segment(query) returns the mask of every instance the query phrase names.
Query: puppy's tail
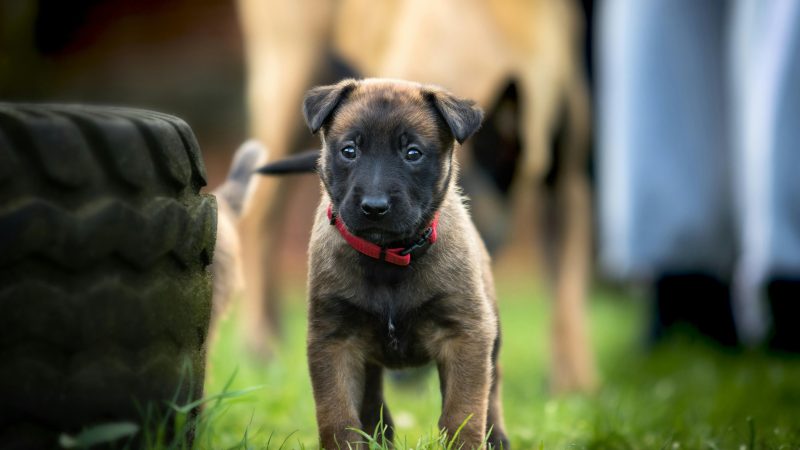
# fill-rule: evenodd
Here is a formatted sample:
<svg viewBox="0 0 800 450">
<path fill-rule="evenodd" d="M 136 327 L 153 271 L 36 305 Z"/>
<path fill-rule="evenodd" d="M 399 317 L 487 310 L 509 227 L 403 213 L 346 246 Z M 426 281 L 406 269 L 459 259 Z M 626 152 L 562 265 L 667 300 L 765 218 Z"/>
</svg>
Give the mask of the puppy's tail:
<svg viewBox="0 0 800 450">
<path fill-rule="evenodd" d="M 317 163 L 320 155 L 320 151 L 315 149 L 302 152 L 277 161 L 272 162 L 257 169 L 256 172 L 267 175 L 279 175 L 305 173 L 313 173 L 317 172 Z"/>
<path fill-rule="evenodd" d="M 257 140 L 248 140 L 241 145 L 237 150 L 232 160 L 231 167 L 225 182 L 215 190 L 215 194 L 227 203 L 232 211 L 237 217 L 240 216 L 245 205 L 252 176 L 256 167 L 264 164 L 267 160 L 268 152 L 264 146 Z"/>
</svg>

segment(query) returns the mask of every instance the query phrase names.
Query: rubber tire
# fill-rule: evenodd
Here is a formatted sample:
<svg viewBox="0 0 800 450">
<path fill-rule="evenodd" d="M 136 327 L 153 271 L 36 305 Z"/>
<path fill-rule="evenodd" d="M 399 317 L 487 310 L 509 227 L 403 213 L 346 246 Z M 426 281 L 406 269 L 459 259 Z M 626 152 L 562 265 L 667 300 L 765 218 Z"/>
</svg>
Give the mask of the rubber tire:
<svg viewBox="0 0 800 450">
<path fill-rule="evenodd" d="M 76 431 L 95 423 L 125 420 L 141 423 L 148 404 L 163 408 L 167 400 L 189 401 L 202 396 L 212 285 L 208 267 L 212 260 L 216 230 L 216 204 L 213 196 L 199 193 L 207 181 L 199 147 L 190 127 L 182 119 L 159 113 L 132 109 L 67 105 L 0 104 L 0 351 L 0 442 L 11 447 L 54 447 L 59 433 Z"/>
</svg>

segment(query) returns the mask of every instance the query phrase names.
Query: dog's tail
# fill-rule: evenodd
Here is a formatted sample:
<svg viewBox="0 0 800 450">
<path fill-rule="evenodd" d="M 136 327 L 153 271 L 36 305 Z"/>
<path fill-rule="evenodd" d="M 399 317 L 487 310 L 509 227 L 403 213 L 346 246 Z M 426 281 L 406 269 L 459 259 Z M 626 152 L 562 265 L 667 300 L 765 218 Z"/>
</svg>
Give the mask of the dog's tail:
<svg viewBox="0 0 800 450">
<path fill-rule="evenodd" d="M 213 290 L 210 334 L 214 335 L 215 325 L 226 310 L 232 296 L 244 288 L 243 268 L 240 254 L 241 246 L 238 225 L 240 218 L 247 208 L 248 200 L 254 188 L 256 179 L 252 176 L 256 168 L 266 163 L 269 151 L 257 140 L 250 140 L 243 143 L 235 153 L 225 182 L 212 192 L 217 198 L 218 211 L 217 224 L 217 234 L 214 253 L 214 259 L 211 266 L 213 277 Z"/>
<path fill-rule="evenodd" d="M 277 161 L 272 162 L 257 169 L 256 172 L 267 175 L 279 175 L 303 173 L 313 173 L 317 172 L 317 167 L 320 151 L 315 149 L 302 152 Z"/>
<path fill-rule="evenodd" d="M 241 215 L 247 198 L 252 176 L 257 167 L 264 164 L 267 160 L 268 152 L 264 146 L 257 140 L 248 140 L 241 145 L 234 155 L 229 173 L 225 182 L 215 190 L 215 194 L 227 203 L 232 211 L 237 217 Z"/>
</svg>

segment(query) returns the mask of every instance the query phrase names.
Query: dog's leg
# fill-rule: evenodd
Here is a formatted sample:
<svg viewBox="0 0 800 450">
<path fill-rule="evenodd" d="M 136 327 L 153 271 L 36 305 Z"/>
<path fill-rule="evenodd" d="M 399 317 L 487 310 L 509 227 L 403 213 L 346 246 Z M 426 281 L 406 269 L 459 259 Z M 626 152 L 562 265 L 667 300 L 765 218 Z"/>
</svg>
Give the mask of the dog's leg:
<svg viewBox="0 0 800 450">
<path fill-rule="evenodd" d="M 366 440 L 350 428 L 363 429 L 359 418 L 365 385 L 365 366 L 359 346 L 349 338 L 341 339 L 326 339 L 322 333 L 316 333 L 311 325 L 309 335 L 307 353 L 312 387 L 316 408 L 316 415 L 321 449 L 332 450 L 353 448 L 361 448 L 358 443 Z"/>
<path fill-rule="evenodd" d="M 383 395 L 383 371 L 382 367 L 372 364 L 367 364 L 365 372 L 364 395 L 360 413 L 360 419 L 363 426 L 363 430 L 369 434 L 375 433 L 377 427 L 381 421 L 382 414 L 382 426 L 385 427 L 385 431 L 377 430 L 378 441 L 381 442 L 381 435 L 385 438 L 387 444 L 392 442 L 394 434 L 393 422 L 388 408 L 385 403 Z"/>
<path fill-rule="evenodd" d="M 291 138 L 300 126 L 298 108 L 319 64 L 329 31 L 333 3 L 323 0 L 300 0 L 288 2 L 277 0 L 239 0 L 239 10 L 247 60 L 247 93 L 250 134 L 264 144 L 270 151 L 272 160 L 278 160 L 288 153 Z M 278 232 L 285 221 L 282 215 L 287 185 L 286 179 L 260 177 L 255 179 L 251 192 L 251 206 L 239 223 L 242 260 L 245 283 L 244 316 L 245 335 L 250 352 L 261 357 L 270 355 L 270 342 L 277 336 L 278 314 L 278 303 L 276 299 Z"/>
<path fill-rule="evenodd" d="M 556 213 L 559 217 L 561 231 L 557 233 L 557 264 L 555 285 L 556 299 L 554 312 L 552 386 L 555 391 L 591 390 L 597 381 L 589 342 L 585 308 L 590 267 L 591 231 L 591 210 L 586 161 L 589 139 L 589 105 L 587 88 L 584 79 L 578 79 L 567 89 L 564 148 L 557 148 L 563 161 L 555 186 Z"/>
<path fill-rule="evenodd" d="M 439 421 L 439 428 L 447 431 L 448 439 L 452 439 L 459 427 L 463 426 L 457 437 L 455 449 L 461 445 L 466 449 L 481 448 L 485 436 L 491 379 L 491 344 L 474 336 L 462 335 L 448 339 L 442 344 L 437 360 L 442 396 L 442 414 Z"/>
<path fill-rule="evenodd" d="M 492 354 L 492 369 L 491 384 L 487 416 L 487 433 L 491 433 L 488 440 L 495 450 L 510 450 L 510 444 L 505 432 L 505 428 L 503 414 L 501 396 L 501 372 L 498 363 L 498 358 L 500 346 L 501 345 L 499 332 L 493 345 Z"/>
</svg>

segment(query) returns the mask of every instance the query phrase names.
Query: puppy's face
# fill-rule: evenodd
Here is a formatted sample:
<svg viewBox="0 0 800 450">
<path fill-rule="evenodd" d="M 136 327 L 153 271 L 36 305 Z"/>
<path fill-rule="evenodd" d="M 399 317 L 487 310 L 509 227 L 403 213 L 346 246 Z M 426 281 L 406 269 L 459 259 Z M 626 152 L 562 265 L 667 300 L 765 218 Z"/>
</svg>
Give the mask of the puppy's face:
<svg viewBox="0 0 800 450">
<path fill-rule="evenodd" d="M 455 142 L 462 142 L 480 126 L 482 112 L 471 102 L 457 98 L 439 88 L 398 81 L 380 80 L 346 80 L 335 85 L 315 88 L 307 94 L 304 104 L 304 114 L 312 131 L 323 130 L 323 149 L 320 164 L 320 175 L 337 212 L 352 233 L 380 245 L 412 241 L 430 221 L 443 200 L 452 175 L 452 156 Z"/>
</svg>

